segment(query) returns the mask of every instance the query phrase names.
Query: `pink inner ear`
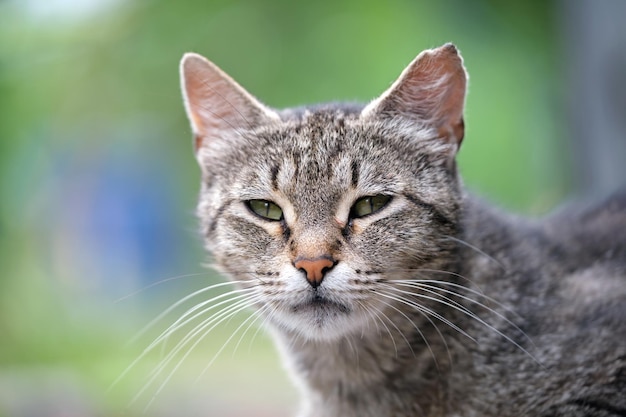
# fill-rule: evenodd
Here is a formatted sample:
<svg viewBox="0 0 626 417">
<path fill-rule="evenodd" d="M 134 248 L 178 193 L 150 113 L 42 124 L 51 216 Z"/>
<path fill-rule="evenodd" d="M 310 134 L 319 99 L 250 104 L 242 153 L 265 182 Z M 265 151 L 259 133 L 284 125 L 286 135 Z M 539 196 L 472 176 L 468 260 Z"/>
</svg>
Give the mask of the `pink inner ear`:
<svg viewBox="0 0 626 417">
<path fill-rule="evenodd" d="M 194 144 L 196 151 L 201 148 L 206 140 L 213 140 L 223 137 L 233 137 L 225 132 L 239 132 L 257 124 L 261 124 L 278 117 L 275 113 L 265 107 L 218 67 L 204 58 L 196 54 L 186 54 L 181 62 L 181 79 L 187 114 L 192 126 L 194 134 Z"/>
<path fill-rule="evenodd" d="M 451 125 L 444 125 L 438 128 L 438 137 L 445 139 L 454 139 L 457 144 L 457 149 L 460 148 L 462 142 L 464 137 L 464 121 L 462 117 L 458 122 Z"/>
<path fill-rule="evenodd" d="M 379 98 L 366 107 L 363 114 L 381 117 L 404 117 L 414 119 L 435 127 L 446 140 L 460 144 L 464 134 L 464 127 L 462 117 L 466 90 L 467 76 L 462 59 L 454 45 L 448 44 L 438 48 L 422 52 L 403 72 L 396 82 Z"/>
<path fill-rule="evenodd" d="M 202 147 L 203 143 L 203 138 L 199 134 L 195 134 L 194 137 L 194 151 L 197 153 L 200 148 Z"/>
<path fill-rule="evenodd" d="M 454 135 L 457 139 L 458 148 L 459 147 L 460 147 L 464 138 L 464 128 L 465 128 L 464 124 L 464 120 L 462 117 L 459 122 L 453 127 L 454 131 Z"/>
</svg>

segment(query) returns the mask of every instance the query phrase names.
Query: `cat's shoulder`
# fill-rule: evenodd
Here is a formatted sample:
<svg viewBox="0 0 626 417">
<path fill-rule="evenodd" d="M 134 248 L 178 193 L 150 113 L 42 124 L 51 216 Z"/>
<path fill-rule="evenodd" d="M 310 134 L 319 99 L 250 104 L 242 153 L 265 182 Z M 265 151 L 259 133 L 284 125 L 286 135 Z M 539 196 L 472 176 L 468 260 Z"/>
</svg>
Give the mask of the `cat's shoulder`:
<svg viewBox="0 0 626 417">
<path fill-rule="evenodd" d="M 590 203 L 586 202 L 568 205 L 547 218 L 545 224 L 545 229 L 550 236 L 573 247 L 597 257 L 602 254 L 606 257 L 616 258 L 626 265 L 626 187 L 613 193 L 600 201 Z"/>
<path fill-rule="evenodd" d="M 554 214 L 555 218 L 563 220 L 574 219 L 578 218 L 582 220 L 592 220 L 599 217 L 609 216 L 618 220 L 624 221 L 624 217 L 626 217 L 626 186 L 610 194 L 604 198 L 594 201 L 580 201 L 576 203 L 569 204 Z"/>
<path fill-rule="evenodd" d="M 586 309 L 585 320 L 597 325 L 604 320 L 615 323 L 621 322 L 626 312 L 624 301 L 626 297 L 626 188 L 625 188 L 596 203 L 585 203 L 571 206 L 557 212 L 547 220 L 546 230 L 552 240 L 557 242 L 556 246 L 563 255 L 561 265 L 565 273 L 561 278 L 561 290 L 565 299 L 569 299 L 576 308 L 585 305 L 594 307 Z"/>
</svg>

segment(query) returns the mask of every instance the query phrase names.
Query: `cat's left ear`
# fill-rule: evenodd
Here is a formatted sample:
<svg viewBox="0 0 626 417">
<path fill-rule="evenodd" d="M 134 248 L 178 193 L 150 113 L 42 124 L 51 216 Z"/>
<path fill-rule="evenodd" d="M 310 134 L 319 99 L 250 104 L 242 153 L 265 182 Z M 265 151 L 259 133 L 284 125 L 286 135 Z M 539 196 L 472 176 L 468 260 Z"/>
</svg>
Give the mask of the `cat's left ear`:
<svg viewBox="0 0 626 417">
<path fill-rule="evenodd" d="M 217 66 L 205 58 L 195 53 L 186 53 L 180 63 L 181 84 L 185 108 L 193 130 L 196 155 L 200 149 L 211 142 L 220 141 L 226 141 L 230 138 L 240 136 L 242 131 L 277 120 L 278 115 L 260 102 Z"/>
<path fill-rule="evenodd" d="M 467 81 L 467 74 L 464 67 L 462 58 L 454 44 L 447 44 L 438 48 L 422 51 L 402 73 L 392 86 L 379 97 L 366 106 L 361 115 L 364 118 L 380 118 L 384 119 L 401 118 L 412 120 L 429 128 L 434 128 L 440 138 L 450 144 L 456 144 L 458 149 L 464 136 L 464 128 L 463 113 Z"/>
</svg>

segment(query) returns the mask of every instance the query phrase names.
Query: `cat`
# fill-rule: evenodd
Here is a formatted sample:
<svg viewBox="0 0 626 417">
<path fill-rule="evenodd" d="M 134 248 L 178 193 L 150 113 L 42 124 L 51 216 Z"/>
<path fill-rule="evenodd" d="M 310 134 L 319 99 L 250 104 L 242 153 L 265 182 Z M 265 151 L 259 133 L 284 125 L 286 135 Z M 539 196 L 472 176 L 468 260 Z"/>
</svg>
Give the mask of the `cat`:
<svg viewBox="0 0 626 417">
<path fill-rule="evenodd" d="M 197 211 L 205 244 L 219 270 L 237 285 L 242 305 L 250 305 L 265 322 L 302 396 L 299 417 L 427 416 L 626 416 L 626 193 L 619 193 L 597 205 L 568 207 L 540 220 L 524 219 L 501 212 L 464 191 L 454 160 L 464 138 L 463 112 L 468 78 L 460 53 L 452 43 L 421 52 L 384 94 L 366 105 L 332 104 L 277 110 L 265 106 L 210 61 L 195 53 L 186 54 L 181 63 L 181 81 L 185 108 L 193 129 L 194 151 L 203 176 Z"/>
</svg>

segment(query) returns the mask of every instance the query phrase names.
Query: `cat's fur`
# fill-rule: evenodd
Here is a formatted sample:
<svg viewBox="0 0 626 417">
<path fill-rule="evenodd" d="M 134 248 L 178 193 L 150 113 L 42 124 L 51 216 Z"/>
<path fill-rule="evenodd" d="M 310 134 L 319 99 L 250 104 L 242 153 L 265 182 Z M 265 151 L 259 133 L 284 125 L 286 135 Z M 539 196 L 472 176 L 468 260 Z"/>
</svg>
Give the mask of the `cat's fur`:
<svg viewBox="0 0 626 417">
<path fill-rule="evenodd" d="M 454 158 L 464 134 L 462 117 L 467 77 L 458 49 L 449 44 L 422 52 L 383 95 L 366 106 L 332 105 L 277 111 L 262 105 L 216 66 L 198 55 L 186 54 L 181 65 L 183 93 L 195 136 L 195 150 L 202 172 L 202 187 L 198 211 L 207 247 L 221 271 L 249 290 L 250 301 L 265 318 L 302 393 L 301 417 L 420 416 L 626 416 L 626 195 L 622 194 L 591 208 L 564 210 L 540 221 L 519 219 L 496 211 L 465 193 L 458 178 Z M 305 271 L 294 266 L 301 257 L 333 259 L 319 286 L 310 285 Z M 351 207 L 360 197 L 383 194 L 393 197 L 384 208 L 366 217 L 351 218 Z M 252 199 L 270 200 L 283 209 L 284 219 L 271 222 L 252 213 L 245 202 Z"/>
</svg>

